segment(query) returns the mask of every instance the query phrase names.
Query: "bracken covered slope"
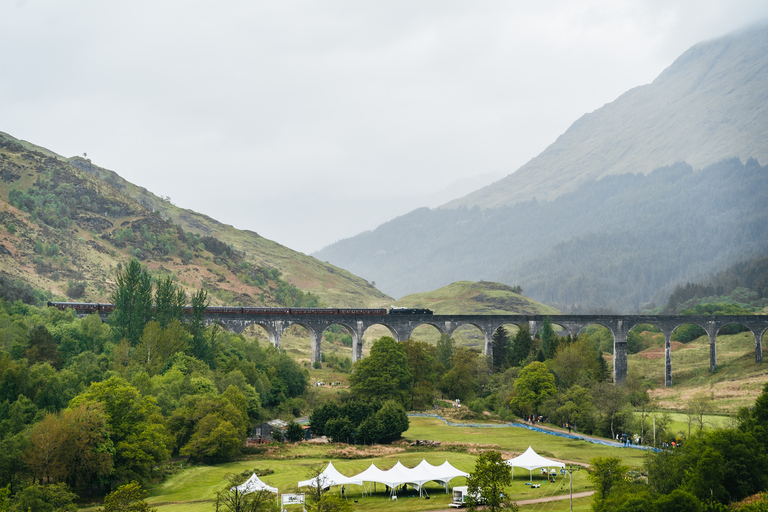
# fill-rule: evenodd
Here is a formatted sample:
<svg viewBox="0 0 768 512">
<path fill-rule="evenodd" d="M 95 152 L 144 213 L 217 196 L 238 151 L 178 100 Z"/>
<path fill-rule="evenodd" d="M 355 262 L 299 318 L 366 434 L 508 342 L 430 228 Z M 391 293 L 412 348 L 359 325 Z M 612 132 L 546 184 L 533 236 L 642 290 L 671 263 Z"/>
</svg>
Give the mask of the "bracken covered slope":
<svg viewBox="0 0 768 512">
<path fill-rule="evenodd" d="M 178 208 L 141 187 L 129 183 L 113 172 L 99 167 L 84 158 L 65 158 L 45 149 L 0 132 L 0 272 L 10 279 L 24 281 L 52 297 L 94 301 L 107 301 L 113 288 L 115 269 L 135 255 L 156 275 L 174 275 L 182 286 L 190 290 L 205 287 L 214 303 L 283 305 L 376 306 L 389 303 L 392 299 L 364 280 L 344 270 L 282 246 L 253 232 L 238 230 L 197 212 Z"/>
</svg>

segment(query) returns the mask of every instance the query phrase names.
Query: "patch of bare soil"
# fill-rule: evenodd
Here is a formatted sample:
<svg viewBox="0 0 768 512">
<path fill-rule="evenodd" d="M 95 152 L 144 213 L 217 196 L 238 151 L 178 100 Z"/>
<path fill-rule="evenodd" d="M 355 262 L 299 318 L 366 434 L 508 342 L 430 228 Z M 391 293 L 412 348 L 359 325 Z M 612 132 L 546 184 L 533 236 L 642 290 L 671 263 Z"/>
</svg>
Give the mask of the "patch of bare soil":
<svg viewBox="0 0 768 512">
<path fill-rule="evenodd" d="M 328 455 L 334 458 L 349 459 L 353 459 L 377 457 L 392 455 L 404 452 L 404 448 L 396 446 L 374 445 L 375 446 L 361 447 L 351 446 L 334 450 L 328 450 Z"/>
<path fill-rule="evenodd" d="M 646 359 L 651 360 L 659 359 L 665 357 L 665 346 L 648 349 L 637 354 L 637 355 Z M 671 350 L 674 351 L 680 349 L 690 349 L 694 346 L 687 345 L 680 342 L 675 341 L 671 341 Z"/>
<path fill-rule="evenodd" d="M 652 400 L 663 404 L 664 408 L 683 410 L 695 394 L 702 391 L 713 394 L 716 403 L 720 402 L 745 405 L 752 402 L 759 394 L 766 381 L 766 374 L 735 380 L 728 380 L 714 383 L 711 387 L 705 389 L 697 387 L 686 388 L 666 387 L 660 387 L 649 391 Z"/>
</svg>

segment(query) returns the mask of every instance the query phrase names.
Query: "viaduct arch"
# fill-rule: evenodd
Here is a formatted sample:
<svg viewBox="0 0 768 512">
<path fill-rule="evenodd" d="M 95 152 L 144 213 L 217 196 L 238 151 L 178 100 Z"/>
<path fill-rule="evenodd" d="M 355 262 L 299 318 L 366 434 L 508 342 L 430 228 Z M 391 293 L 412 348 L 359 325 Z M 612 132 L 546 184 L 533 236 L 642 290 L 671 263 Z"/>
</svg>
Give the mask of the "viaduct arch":
<svg viewBox="0 0 768 512">
<path fill-rule="evenodd" d="M 442 334 L 451 335 L 458 328 L 464 325 L 471 325 L 480 329 L 484 337 L 484 354 L 491 355 L 491 339 L 494 332 L 504 324 L 528 325 L 532 336 L 540 329 L 547 315 L 425 315 L 289 314 L 255 314 L 224 313 L 205 315 L 206 325 L 217 323 L 231 331 L 240 333 L 249 325 L 260 325 L 267 331 L 271 343 L 279 349 L 283 331 L 294 324 L 304 326 L 310 334 L 312 363 L 320 362 L 322 354 L 322 335 L 330 325 L 341 325 L 347 328 L 353 339 L 353 361 L 361 360 L 363 334 L 369 327 L 380 324 L 388 328 L 397 341 L 407 341 L 415 328 L 425 324 L 432 325 Z M 614 354 L 613 379 L 617 384 L 625 381 L 627 374 L 627 335 L 632 328 L 640 324 L 650 324 L 656 326 L 662 331 L 665 341 L 665 386 L 672 386 L 671 335 L 676 328 L 685 324 L 698 325 L 708 333 L 710 344 L 710 371 L 714 371 L 717 365 L 716 337 L 721 328 L 730 324 L 741 324 L 749 329 L 755 340 L 755 363 L 762 363 L 762 337 L 768 329 L 768 315 L 677 316 L 643 315 L 549 315 L 551 323 L 563 326 L 573 337 L 589 325 L 595 324 L 605 326 L 613 336 Z M 78 315 L 84 316 L 94 311 L 77 311 Z M 99 313 L 105 321 L 106 314 Z"/>
<path fill-rule="evenodd" d="M 353 362 L 362 359 L 362 335 L 369 327 L 379 324 L 387 327 L 398 342 L 407 341 L 415 328 L 425 324 L 432 325 L 442 334 L 451 335 L 458 328 L 464 325 L 473 325 L 484 334 L 484 354 L 491 355 L 491 339 L 494 332 L 505 324 L 528 325 L 532 336 L 541 328 L 547 316 L 541 315 L 252 315 L 227 314 L 205 317 L 208 323 L 217 322 L 236 332 L 241 332 L 250 324 L 260 324 L 269 334 L 270 342 L 279 348 L 282 332 L 292 325 L 297 324 L 307 328 L 311 341 L 312 363 L 321 361 L 321 342 L 324 331 L 332 325 L 342 325 L 348 329 L 353 339 Z M 768 315 L 711 316 L 606 315 L 605 315 L 549 315 L 551 322 L 564 328 L 574 337 L 583 329 L 592 324 L 602 325 L 612 333 L 614 345 L 614 360 L 613 377 L 615 382 L 623 382 L 627 375 L 627 335 L 632 328 L 640 324 L 653 324 L 662 331 L 665 341 L 665 386 L 672 386 L 671 335 L 676 328 L 684 324 L 693 324 L 701 327 L 707 332 L 710 342 L 710 371 L 714 371 L 717 364 L 716 337 L 720 329 L 728 324 L 742 324 L 752 332 L 755 342 L 755 363 L 762 363 L 762 338 L 768 327 Z"/>
</svg>

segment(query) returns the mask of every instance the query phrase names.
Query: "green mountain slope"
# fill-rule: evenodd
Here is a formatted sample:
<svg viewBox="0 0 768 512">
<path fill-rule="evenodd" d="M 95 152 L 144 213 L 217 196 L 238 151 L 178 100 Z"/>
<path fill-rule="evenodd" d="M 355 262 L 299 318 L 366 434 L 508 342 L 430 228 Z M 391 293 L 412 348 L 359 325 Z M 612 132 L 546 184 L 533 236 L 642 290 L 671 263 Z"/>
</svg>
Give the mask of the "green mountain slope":
<svg viewBox="0 0 768 512">
<path fill-rule="evenodd" d="M 283 305 L 378 306 L 393 300 L 364 280 L 342 269 L 289 249 L 249 231 L 238 230 L 194 211 L 181 209 L 143 188 L 129 183 L 113 172 L 94 165 L 84 157 L 67 158 L 0 132 L 0 272 L 11 279 L 19 279 L 55 297 L 94 301 L 108 300 L 116 267 L 135 255 L 157 275 L 172 274 L 187 289 L 207 288 L 214 303 Z"/>
<path fill-rule="evenodd" d="M 582 184 L 610 175 L 629 173 L 647 174 L 658 168 L 685 161 L 697 170 L 726 158 L 755 159 L 762 163 L 768 162 L 768 25 L 762 25 L 718 39 L 697 44 L 682 55 L 650 84 L 635 88 L 594 112 L 584 115 L 542 153 L 506 178 L 444 205 L 451 208 L 460 206 L 490 208 L 534 199 L 548 201 L 575 190 Z"/>
<path fill-rule="evenodd" d="M 524 296 L 512 287 L 503 284 L 483 281 L 479 282 L 459 281 L 433 291 L 408 295 L 398 300 L 394 305 L 401 307 L 427 308 L 438 314 L 560 314 L 558 310 Z"/>
<path fill-rule="evenodd" d="M 314 255 L 376 282 L 378 287 L 393 296 L 434 289 L 459 280 L 486 280 L 522 285 L 530 297 L 568 312 L 604 310 L 629 313 L 664 303 L 677 284 L 700 279 L 738 261 L 768 254 L 767 212 L 768 184 L 768 25 L 697 45 L 686 53 L 649 85 L 633 89 L 612 103 L 580 119 L 548 149 L 509 177 L 441 208 L 415 210 L 364 233 L 326 247 Z M 408 251 L 394 251 L 391 247 L 408 247 Z"/>
</svg>

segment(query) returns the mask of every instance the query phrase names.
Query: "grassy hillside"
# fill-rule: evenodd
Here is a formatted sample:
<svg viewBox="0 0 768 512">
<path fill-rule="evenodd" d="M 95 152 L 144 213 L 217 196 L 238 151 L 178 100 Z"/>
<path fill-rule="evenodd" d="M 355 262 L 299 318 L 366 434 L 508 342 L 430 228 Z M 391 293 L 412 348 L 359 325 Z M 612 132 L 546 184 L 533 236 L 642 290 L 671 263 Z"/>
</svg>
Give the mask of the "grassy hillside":
<svg viewBox="0 0 768 512">
<path fill-rule="evenodd" d="M 465 281 L 459 281 L 433 291 L 408 295 L 398 300 L 395 305 L 400 307 L 429 308 L 437 314 L 559 314 L 558 310 L 529 298 L 515 291 L 513 287 L 503 284 L 484 281 L 477 282 Z"/>
<path fill-rule="evenodd" d="M 289 249 L 249 231 L 238 230 L 194 211 L 181 209 L 143 188 L 127 182 L 113 172 L 94 165 L 84 157 L 64 158 L 49 151 L 0 132 L 0 273 L 11 279 L 24 281 L 54 298 L 105 302 L 111 293 L 115 269 L 132 257 L 138 257 L 157 276 L 173 274 L 186 289 L 206 287 L 213 303 L 284 305 L 315 303 L 330 306 L 379 306 L 392 300 L 364 280 L 342 269 Z M 85 285 L 81 293 L 73 293 L 73 285 Z"/>
<path fill-rule="evenodd" d="M 732 415 L 741 407 L 752 405 L 768 379 L 768 368 L 765 363 L 755 364 L 755 344 L 753 335 L 748 332 L 731 335 L 720 335 L 717 339 L 717 372 L 709 372 L 709 340 L 707 336 L 700 337 L 686 344 L 672 341 L 672 373 L 673 387 L 664 387 L 664 366 L 665 362 L 663 334 L 646 332 L 642 335 L 649 341 L 650 348 L 628 356 L 629 372 L 652 384 L 654 388 L 651 393 L 655 406 L 669 410 L 684 410 L 695 393 L 703 392 L 714 398 L 714 413 Z M 763 346 L 763 361 L 768 360 L 768 349 Z"/>
</svg>

